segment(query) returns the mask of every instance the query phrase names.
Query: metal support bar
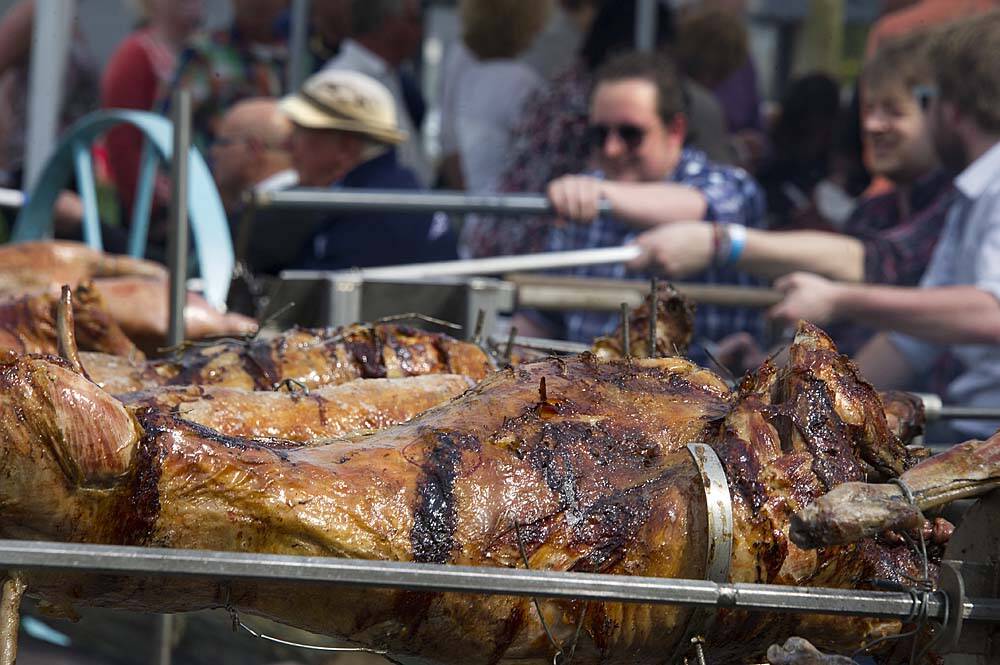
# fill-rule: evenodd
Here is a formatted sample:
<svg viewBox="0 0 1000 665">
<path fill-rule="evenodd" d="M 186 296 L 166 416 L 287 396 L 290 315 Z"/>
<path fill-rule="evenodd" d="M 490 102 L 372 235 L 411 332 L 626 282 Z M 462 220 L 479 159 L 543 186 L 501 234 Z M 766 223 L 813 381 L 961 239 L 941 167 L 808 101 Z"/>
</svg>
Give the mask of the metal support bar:
<svg viewBox="0 0 1000 665">
<path fill-rule="evenodd" d="M 221 581 L 241 580 L 346 585 L 437 592 L 476 593 L 617 602 L 661 604 L 739 609 L 785 613 L 807 613 L 911 619 L 920 608 L 911 593 L 739 583 L 721 584 L 706 581 L 549 571 L 280 555 L 26 541 L 0 540 L 0 568 L 136 576 L 163 576 Z M 989 598 L 967 598 L 961 609 L 965 621 L 1000 622 L 1000 600 Z M 946 598 L 940 591 L 926 594 L 926 618 L 940 622 L 946 618 Z"/>
<path fill-rule="evenodd" d="M 308 29 L 310 9 L 310 0 L 292 0 L 291 7 L 291 31 L 289 43 L 289 56 L 286 75 L 286 92 L 290 93 L 298 90 L 307 74 L 306 60 L 308 44 Z"/>
<path fill-rule="evenodd" d="M 641 251 L 636 245 L 619 247 L 529 254 L 465 260 L 432 262 L 362 269 L 350 272 L 365 280 L 389 280 L 434 278 L 448 276 L 487 275 L 526 270 L 542 270 L 591 265 L 597 265 L 627 262 L 638 257 Z M 620 300 L 615 308 L 620 306 Z"/>
<path fill-rule="evenodd" d="M 84 241 L 99 251 L 103 251 L 103 240 L 101 234 L 101 222 L 98 208 L 97 193 L 89 145 L 81 141 L 76 141 L 72 147 L 73 159 L 77 185 L 84 210 L 82 223 Z"/>
<path fill-rule="evenodd" d="M 173 147 L 171 167 L 171 180 L 170 221 L 168 241 L 168 254 L 170 306 L 167 345 L 172 346 L 180 343 L 185 339 L 184 312 L 187 295 L 188 251 L 189 243 L 188 220 L 188 161 L 191 135 L 190 94 L 188 90 L 178 90 L 173 99 Z"/>
<path fill-rule="evenodd" d="M 652 51 L 656 45 L 657 21 L 657 0 L 638 0 L 636 7 L 635 26 L 634 30 L 636 51 Z"/>
<path fill-rule="evenodd" d="M 518 287 L 518 301 L 521 306 L 543 309 L 562 310 L 586 309 L 610 311 L 618 309 L 623 301 L 634 307 L 638 307 L 649 292 L 649 283 L 644 281 L 526 274 L 508 274 L 503 277 Z M 781 293 L 772 288 L 688 283 L 675 283 L 671 286 L 696 303 L 728 306 L 765 308 L 778 303 L 783 297 Z"/>
<path fill-rule="evenodd" d="M 298 209 L 305 208 L 319 210 L 377 212 L 396 212 L 420 214 L 439 212 L 460 214 L 467 213 L 488 213 L 514 215 L 531 215 L 552 214 L 552 208 L 548 198 L 539 194 L 472 195 L 459 192 L 416 192 L 409 190 L 342 189 L 334 190 L 301 188 L 292 190 L 259 193 L 255 195 L 257 208 Z M 611 213 L 609 202 L 601 201 L 599 208 L 601 213 Z"/>
<path fill-rule="evenodd" d="M 76 11 L 76 0 L 37 0 L 35 4 L 31 43 L 31 51 L 27 108 L 27 129 L 24 171 L 24 191 L 33 191 L 44 166 L 56 147 L 59 130 L 59 115 L 62 104 L 67 58 L 72 43 L 73 21 Z"/>
<path fill-rule="evenodd" d="M 939 395 L 928 393 L 913 393 L 923 401 L 925 416 L 928 421 L 963 419 L 970 420 L 1000 420 L 1000 407 L 972 407 L 945 405 Z"/>
</svg>

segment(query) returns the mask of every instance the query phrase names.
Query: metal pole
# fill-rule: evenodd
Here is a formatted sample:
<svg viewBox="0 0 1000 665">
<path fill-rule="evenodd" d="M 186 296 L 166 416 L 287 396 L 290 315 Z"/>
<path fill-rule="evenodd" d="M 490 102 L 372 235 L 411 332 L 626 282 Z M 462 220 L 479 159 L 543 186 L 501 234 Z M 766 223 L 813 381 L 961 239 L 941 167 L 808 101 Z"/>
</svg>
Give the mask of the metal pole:
<svg viewBox="0 0 1000 665">
<path fill-rule="evenodd" d="M 539 194 L 502 194 L 471 195 L 458 192 L 415 192 L 411 190 L 371 190 L 345 189 L 333 191 L 320 189 L 296 189 L 257 194 L 256 204 L 258 208 L 295 209 L 305 208 L 319 210 L 375 212 L 399 212 L 419 214 L 439 212 L 460 214 L 465 213 L 479 213 L 543 215 L 553 213 L 552 206 L 547 198 Z M 599 207 L 601 214 L 611 213 L 610 204 L 603 200 Z"/>
<path fill-rule="evenodd" d="M 719 584 L 707 581 L 553 571 L 315 557 L 45 542 L 0 540 L 0 568 L 136 576 L 141 577 L 158 576 L 196 578 L 218 582 L 234 580 L 273 581 L 404 589 L 428 592 L 459 592 L 616 602 L 662 604 L 792 613 L 809 613 L 911 619 L 917 613 L 933 621 L 943 621 L 948 611 L 944 592 L 937 591 L 926 594 L 926 614 L 919 613 L 919 598 L 911 593 L 742 583 Z M 1000 599 L 967 597 L 961 611 L 964 620 L 1000 623 Z"/>
<path fill-rule="evenodd" d="M 27 110 L 26 148 L 23 190 L 30 193 L 36 183 L 42 169 L 54 150 L 59 132 L 59 121 L 67 57 L 72 39 L 72 25 L 76 7 L 76 0 L 36 0 L 31 42 L 30 73 Z"/>
<path fill-rule="evenodd" d="M 652 51 L 655 47 L 657 28 L 657 0 L 637 0 L 636 8 L 635 41 L 636 49 L 642 51 Z"/>
<path fill-rule="evenodd" d="M 291 9 L 291 31 L 289 47 L 290 51 L 286 75 L 286 92 L 293 92 L 299 89 L 307 75 L 306 58 L 308 39 L 308 29 L 310 4 L 309 0 L 292 0 Z"/>
<path fill-rule="evenodd" d="M 171 166 L 171 197 L 169 209 L 170 218 L 168 242 L 169 294 L 169 316 L 167 345 L 172 346 L 181 343 L 185 337 L 184 315 L 187 293 L 188 253 L 189 243 L 188 220 L 188 158 L 191 139 L 190 94 L 188 90 L 177 90 L 173 100 L 173 146 Z"/>
<path fill-rule="evenodd" d="M 362 279 L 384 280 L 397 279 L 413 279 L 449 276 L 498 274 L 526 270 L 541 270 L 590 265 L 598 265 L 627 262 L 638 257 L 642 251 L 635 245 L 628 246 L 558 252 L 547 252 L 525 255 L 424 263 L 363 269 L 354 272 Z"/>
<path fill-rule="evenodd" d="M 640 280 L 626 280 L 530 274 L 508 274 L 503 278 L 517 286 L 519 304 L 525 307 L 562 310 L 583 309 L 610 311 L 617 309 L 623 301 L 634 307 L 640 306 L 649 291 L 648 283 Z M 672 286 L 682 295 L 697 303 L 725 306 L 764 308 L 772 306 L 782 300 L 782 294 L 773 288 L 672 282 Z"/>
</svg>

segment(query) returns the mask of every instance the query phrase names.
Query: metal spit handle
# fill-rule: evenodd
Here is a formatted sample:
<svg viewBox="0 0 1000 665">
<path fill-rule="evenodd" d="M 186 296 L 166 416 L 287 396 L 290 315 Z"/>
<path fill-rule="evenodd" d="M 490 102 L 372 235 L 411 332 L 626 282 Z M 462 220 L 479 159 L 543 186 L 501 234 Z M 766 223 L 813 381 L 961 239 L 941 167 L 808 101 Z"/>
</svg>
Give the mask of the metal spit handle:
<svg viewBox="0 0 1000 665">
<path fill-rule="evenodd" d="M 964 419 L 973 420 L 1000 420 L 1000 408 L 988 407 L 969 407 L 945 405 L 941 397 L 931 393 L 913 393 L 922 400 L 927 421 Z"/>
</svg>

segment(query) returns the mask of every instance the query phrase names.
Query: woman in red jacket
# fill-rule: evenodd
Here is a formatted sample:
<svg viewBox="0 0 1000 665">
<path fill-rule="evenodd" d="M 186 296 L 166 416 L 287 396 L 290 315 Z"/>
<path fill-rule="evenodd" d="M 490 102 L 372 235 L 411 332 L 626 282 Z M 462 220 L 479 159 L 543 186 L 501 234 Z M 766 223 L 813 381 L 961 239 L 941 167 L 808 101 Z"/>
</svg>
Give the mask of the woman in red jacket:
<svg viewBox="0 0 1000 665">
<path fill-rule="evenodd" d="M 155 110 L 168 87 L 174 71 L 176 59 L 190 36 L 201 24 L 203 13 L 203 0 L 138 0 L 137 4 L 140 12 L 140 27 L 122 42 L 108 64 L 103 77 L 101 89 L 101 106 L 107 108 L 124 108 L 142 110 Z M 124 218 L 128 219 L 133 202 L 142 147 L 142 137 L 138 130 L 127 126 L 121 126 L 108 133 L 107 141 L 111 174 L 123 206 Z"/>
</svg>

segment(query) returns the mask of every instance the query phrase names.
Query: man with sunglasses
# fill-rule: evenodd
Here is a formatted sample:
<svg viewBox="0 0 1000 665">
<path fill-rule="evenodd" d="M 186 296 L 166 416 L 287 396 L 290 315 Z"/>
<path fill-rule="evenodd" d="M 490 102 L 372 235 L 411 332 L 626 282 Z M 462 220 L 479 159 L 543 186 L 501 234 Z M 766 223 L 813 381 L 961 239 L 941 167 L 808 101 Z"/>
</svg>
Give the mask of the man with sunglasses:
<svg viewBox="0 0 1000 665">
<path fill-rule="evenodd" d="M 954 182 L 958 193 L 948 215 L 938 246 L 918 288 L 878 287 L 833 282 L 815 275 L 795 272 L 778 285 L 786 292 L 786 300 L 776 314 L 787 321 L 804 318 L 820 323 L 835 320 L 860 321 L 888 331 L 877 336 L 858 353 L 855 360 L 863 372 L 878 388 L 907 387 L 927 371 L 942 354 L 949 351 L 960 366 L 960 372 L 947 388 L 946 401 L 966 406 L 995 407 L 1000 401 L 1000 177 L 1000 71 L 994 59 L 1000 50 L 1000 11 L 952 25 L 934 37 L 930 52 L 937 87 L 920 91 L 930 102 L 928 111 L 934 144 L 944 165 L 959 174 Z M 937 441 L 992 435 L 1000 424 L 992 421 L 951 421 L 949 431 L 936 432 Z"/>
<path fill-rule="evenodd" d="M 618 246 L 629 243 L 644 229 L 683 220 L 720 219 L 740 228 L 762 225 L 764 206 L 762 194 L 753 179 L 741 169 L 713 164 L 701 152 L 685 147 L 687 127 L 681 83 L 673 63 L 660 54 L 632 53 L 615 57 L 598 70 L 590 102 L 589 135 L 597 172 L 589 175 L 567 175 L 549 183 L 547 194 L 558 216 L 548 233 L 547 249 L 556 251 Z M 555 318 L 525 312 L 516 322 L 521 330 L 537 334 L 562 336 L 573 341 L 589 341 L 616 326 L 616 315 L 597 312 L 571 312 Z M 735 331 L 747 331 L 756 336 L 760 330 L 760 316 L 749 308 L 723 308 L 704 306 L 697 309 L 694 353 Z M 569 272 L 583 277 L 647 278 L 651 275 L 629 271 L 622 265 L 580 267 Z M 750 283 L 750 279 L 736 271 L 712 268 L 701 274 L 703 282 Z M 611 215 L 597 214 L 601 200 L 610 203 Z"/>
</svg>

